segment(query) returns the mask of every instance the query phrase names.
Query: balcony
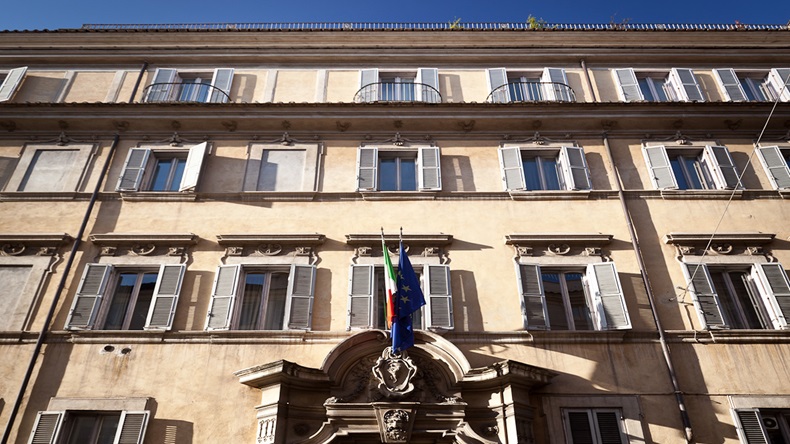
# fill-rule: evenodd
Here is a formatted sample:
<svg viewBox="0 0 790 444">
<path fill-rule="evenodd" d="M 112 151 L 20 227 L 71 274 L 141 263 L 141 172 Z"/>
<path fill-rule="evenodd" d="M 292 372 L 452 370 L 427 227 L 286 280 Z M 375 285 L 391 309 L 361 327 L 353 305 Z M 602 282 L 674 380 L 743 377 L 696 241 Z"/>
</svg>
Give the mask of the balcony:
<svg viewBox="0 0 790 444">
<path fill-rule="evenodd" d="M 354 103 L 400 102 L 411 102 L 442 103 L 442 98 L 438 90 L 428 84 L 405 82 L 400 83 L 390 82 L 376 82 L 364 86 L 355 94 Z"/>
<path fill-rule="evenodd" d="M 173 83 L 154 83 L 146 87 L 143 92 L 144 102 L 151 103 L 193 102 L 214 103 L 226 103 L 230 101 L 230 98 L 226 92 L 208 83 L 182 82 L 177 82 Z"/>
<path fill-rule="evenodd" d="M 572 88 L 567 84 L 554 82 L 510 82 L 493 90 L 486 99 L 486 103 L 514 103 L 537 102 L 576 102 L 575 94 Z"/>
</svg>

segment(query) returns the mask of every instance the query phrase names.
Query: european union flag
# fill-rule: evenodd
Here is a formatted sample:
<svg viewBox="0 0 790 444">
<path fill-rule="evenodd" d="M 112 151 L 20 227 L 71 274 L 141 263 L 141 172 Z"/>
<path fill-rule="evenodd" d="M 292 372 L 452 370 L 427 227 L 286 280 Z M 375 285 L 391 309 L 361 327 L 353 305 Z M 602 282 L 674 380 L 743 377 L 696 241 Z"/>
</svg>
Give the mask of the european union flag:
<svg viewBox="0 0 790 444">
<path fill-rule="evenodd" d="M 420 281 L 415 272 L 408 258 L 401 241 L 399 252 L 399 261 L 397 279 L 397 298 L 395 306 L 396 319 L 392 326 L 392 346 L 393 352 L 398 353 L 414 345 L 414 337 L 412 321 L 412 314 L 426 304 L 425 299 L 420 286 Z"/>
</svg>

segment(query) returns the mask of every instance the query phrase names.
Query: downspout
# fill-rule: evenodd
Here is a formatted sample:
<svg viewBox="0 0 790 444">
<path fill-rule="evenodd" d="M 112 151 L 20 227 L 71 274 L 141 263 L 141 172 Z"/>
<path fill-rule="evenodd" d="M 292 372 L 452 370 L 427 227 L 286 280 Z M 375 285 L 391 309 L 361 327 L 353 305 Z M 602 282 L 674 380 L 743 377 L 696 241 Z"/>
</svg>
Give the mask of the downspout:
<svg viewBox="0 0 790 444">
<path fill-rule="evenodd" d="M 606 132 L 604 132 L 602 137 L 608 160 L 615 172 L 618 197 L 620 201 L 637 261 L 645 288 L 650 309 L 659 335 L 659 339 L 664 359 L 670 378 L 684 428 L 686 441 L 689 443 L 693 442 L 693 433 L 690 419 L 686 407 L 683 394 L 680 388 L 671 356 L 671 352 L 667 343 L 666 336 L 656 309 L 655 299 L 652 290 L 637 237 L 626 201 L 620 176 L 614 161 Z"/>
<path fill-rule="evenodd" d="M 130 96 L 128 103 L 133 103 L 135 97 L 139 87 L 142 80 L 143 75 L 148 67 L 148 62 L 144 62 L 141 68 L 136 81 L 133 89 Z"/>
<path fill-rule="evenodd" d="M 587 69 L 586 64 L 584 59 L 580 59 L 580 65 L 584 73 L 584 77 L 586 81 L 588 89 L 591 93 L 593 100 L 593 102 L 597 103 L 599 101 L 596 95 L 596 91 L 593 87 L 588 70 Z"/>
</svg>

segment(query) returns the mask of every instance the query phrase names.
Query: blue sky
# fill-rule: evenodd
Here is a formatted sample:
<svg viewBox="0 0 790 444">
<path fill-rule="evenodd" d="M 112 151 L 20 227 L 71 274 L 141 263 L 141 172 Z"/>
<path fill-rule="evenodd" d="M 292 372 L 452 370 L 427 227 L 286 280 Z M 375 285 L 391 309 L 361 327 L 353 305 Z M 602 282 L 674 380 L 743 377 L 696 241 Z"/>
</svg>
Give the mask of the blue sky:
<svg viewBox="0 0 790 444">
<path fill-rule="evenodd" d="M 238 22 L 303 22 L 307 21 L 340 22 L 356 21 L 369 22 L 447 22 L 459 17 L 462 22 L 486 21 L 507 22 L 524 22 L 530 14 L 551 23 L 603 23 L 628 21 L 632 23 L 722 23 L 785 24 L 790 20 L 790 0 L 765 0 L 758 6 L 734 0 L 603 0 L 595 1 L 573 0 L 556 1 L 502 0 L 403 0 L 389 1 L 335 0 L 251 0 L 222 2 L 201 0 L 140 0 L 134 1 L 112 0 L 6 0 L 0 20 L 0 29 L 43 29 L 76 28 L 85 23 L 167 23 Z"/>
</svg>

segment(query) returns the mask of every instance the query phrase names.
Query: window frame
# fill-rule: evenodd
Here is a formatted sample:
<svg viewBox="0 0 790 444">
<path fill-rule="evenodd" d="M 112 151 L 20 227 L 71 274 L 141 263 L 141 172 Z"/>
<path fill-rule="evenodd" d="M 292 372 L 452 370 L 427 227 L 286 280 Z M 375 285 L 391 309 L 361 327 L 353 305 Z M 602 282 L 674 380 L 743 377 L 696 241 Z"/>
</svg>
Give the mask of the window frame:
<svg viewBox="0 0 790 444">
<path fill-rule="evenodd" d="M 570 442 L 567 438 L 567 423 L 564 412 L 566 410 L 615 410 L 620 412 L 620 429 L 624 444 L 633 442 L 638 443 L 646 442 L 645 437 L 645 429 L 643 421 L 644 415 L 640 405 L 638 396 L 616 395 L 602 395 L 570 396 L 564 395 L 554 396 L 548 395 L 543 398 L 542 405 L 543 410 L 546 414 L 546 422 L 548 429 L 548 444 L 569 444 Z"/>
<path fill-rule="evenodd" d="M 120 412 L 120 419 L 114 437 L 113 444 L 130 443 L 143 444 L 148 422 L 150 418 L 150 410 L 95 410 L 75 409 L 73 410 L 50 410 L 38 412 L 30 436 L 29 444 L 38 443 L 65 443 L 71 433 L 73 416 L 87 415 L 92 414 L 100 415 L 112 412 Z"/>
<path fill-rule="evenodd" d="M 739 182 L 738 172 L 727 146 L 713 144 L 690 146 L 681 146 L 658 144 L 643 144 L 642 150 L 650 179 L 654 189 L 661 190 L 697 191 L 702 190 L 725 190 L 742 189 L 743 187 Z M 700 182 L 703 188 L 680 188 L 676 170 L 673 166 L 671 160 L 679 157 L 685 159 L 694 159 L 695 166 L 700 165 L 698 170 Z M 685 161 L 682 165 L 684 180 L 688 183 L 689 176 Z"/>
<path fill-rule="evenodd" d="M 565 91 L 560 91 L 555 88 L 546 88 L 545 83 L 562 83 L 570 88 L 567 77 L 567 71 L 563 68 L 544 67 L 540 70 L 524 70 L 500 68 L 490 68 L 486 69 L 486 77 L 489 95 L 498 89 L 501 91 L 491 98 L 493 103 L 521 103 L 513 98 L 509 87 L 505 88 L 500 88 L 509 84 L 511 78 L 529 73 L 539 73 L 539 82 L 542 84 L 540 89 L 541 97 L 538 101 L 549 102 L 570 102 L 573 98 L 569 92 Z M 509 71 L 512 75 L 507 75 Z"/>
<path fill-rule="evenodd" d="M 200 83 L 211 86 L 204 100 L 184 100 L 180 97 L 184 94 L 184 88 L 174 88 L 172 84 L 160 91 L 153 92 L 153 89 L 149 89 L 142 101 L 147 103 L 170 102 L 227 103 L 231 93 L 233 77 L 235 72 L 233 68 L 214 68 L 213 72 L 199 69 L 189 69 L 157 68 L 151 78 L 149 86 L 155 84 L 182 83 L 183 78 L 201 80 L 207 73 L 212 72 L 210 82 Z M 191 92 L 192 95 L 200 94 L 199 88 Z M 218 93 L 214 88 L 223 91 L 227 96 Z"/>
<path fill-rule="evenodd" d="M 143 147 L 139 146 L 130 148 L 116 184 L 115 191 L 120 192 L 140 192 L 163 193 L 192 192 L 196 191 L 204 160 L 209 150 L 208 142 L 204 142 L 187 148 L 164 147 L 156 146 Z M 185 158 L 186 162 L 183 171 L 177 190 L 152 190 L 157 165 L 160 160 Z M 173 185 L 171 176 L 169 189 Z M 174 174 L 172 167 L 170 174 Z"/>
<path fill-rule="evenodd" d="M 535 148 L 520 146 L 503 145 L 498 150 L 501 179 L 503 183 L 504 191 L 542 192 L 549 191 L 592 191 L 592 182 L 589 167 L 583 147 L 566 145 L 554 147 L 547 147 Z M 550 157 L 556 154 L 555 158 L 557 163 L 558 177 L 560 184 L 560 190 L 528 190 L 524 166 L 525 153 L 529 153 L 529 158 L 536 157 Z M 577 173 L 581 170 L 585 173 L 581 176 Z M 574 157 L 582 162 L 573 162 Z M 543 176 L 543 170 L 538 173 Z"/>
<path fill-rule="evenodd" d="M 83 186 L 86 179 L 88 162 L 95 153 L 97 144 L 67 144 L 62 146 L 51 144 L 46 145 L 34 144 L 24 144 L 14 171 L 5 186 L 4 192 L 35 193 L 49 193 L 78 192 Z M 35 168 L 36 153 L 46 151 L 62 151 L 64 150 L 73 150 L 78 152 L 71 165 L 63 166 L 67 172 L 60 181 L 56 182 L 57 189 L 43 190 L 21 190 L 31 168 Z"/>
<path fill-rule="evenodd" d="M 317 192 L 320 157 L 323 152 L 323 144 L 303 144 L 297 143 L 284 146 L 281 144 L 268 144 L 252 143 L 248 145 L 247 160 L 242 188 L 242 192 L 273 193 L 306 192 Z M 302 180 L 301 188 L 297 190 L 258 190 L 264 153 L 268 151 L 295 151 L 297 150 L 305 152 L 305 160 L 302 169 L 304 173 Z"/>
<path fill-rule="evenodd" d="M 404 148 L 387 148 L 376 146 L 363 146 L 357 149 L 356 188 L 357 192 L 400 193 L 437 192 L 442 190 L 441 167 L 441 149 L 436 146 L 420 146 Z M 401 158 L 415 158 L 416 176 L 416 190 L 402 191 L 398 190 L 392 191 L 381 191 L 381 159 L 387 156 Z"/>
<path fill-rule="evenodd" d="M 389 101 L 410 102 L 423 102 L 434 103 L 427 98 L 433 97 L 429 90 L 423 91 L 423 85 L 427 85 L 435 89 L 440 94 L 440 90 L 438 72 L 438 68 L 417 68 L 413 70 L 381 70 L 377 68 L 368 68 L 359 70 L 359 91 L 367 86 L 373 84 L 378 84 L 364 93 L 363 102 Z M 413 88 L 411 92 L 413 99 L 405 99 L 399 96 L 402 92 L 396 88 L 393 92 L 393 97 L 389 98 L 381 97 L 384 93 L 381 88 L 381 84 L 391 79 L 393 83 L 402 84 L 412 84 Z M 441 95 L 439 99 L 441 102 Z"/>
</svg>

